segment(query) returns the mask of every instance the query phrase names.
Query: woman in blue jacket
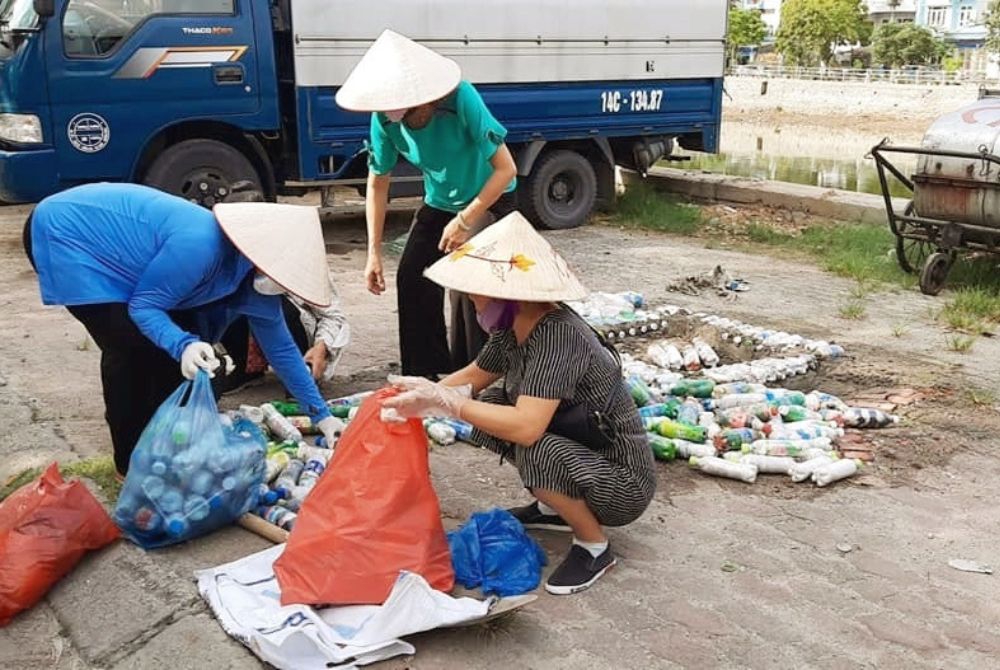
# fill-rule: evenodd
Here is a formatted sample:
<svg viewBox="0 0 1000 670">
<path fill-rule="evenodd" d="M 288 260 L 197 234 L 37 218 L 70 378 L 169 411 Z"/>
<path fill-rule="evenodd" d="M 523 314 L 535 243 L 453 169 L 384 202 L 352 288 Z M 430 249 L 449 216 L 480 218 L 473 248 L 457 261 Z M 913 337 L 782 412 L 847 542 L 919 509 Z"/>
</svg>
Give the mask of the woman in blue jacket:
<svg viewBox="0 0 1000 670">
<path fill-rule="evenodd" d="M 184 378 L 192 379 L 200 369 L 212 374 L 219 365 L 212 346 L 234 319 L 246 315 L 254 336 L 278 376 L 330 439 L 336 426 L 287 328 L 279 297 L 287 291 L 316 306 L 327 306 L 331 299 L 323 239 L 316 209 L 263 203 L 219 205 L 213 212 L 177 197 L 143 186 L 124 184 L 91 184 L 70 189 L 43 200 L 25 225 L 24 247 L 38 275 L 44 305 L 64 305 L 83 324 L 102 352 L 101 372 L 106 412 L 118 473 L 125 475 L 134 446 L 156 409 Z"/>
</svg>

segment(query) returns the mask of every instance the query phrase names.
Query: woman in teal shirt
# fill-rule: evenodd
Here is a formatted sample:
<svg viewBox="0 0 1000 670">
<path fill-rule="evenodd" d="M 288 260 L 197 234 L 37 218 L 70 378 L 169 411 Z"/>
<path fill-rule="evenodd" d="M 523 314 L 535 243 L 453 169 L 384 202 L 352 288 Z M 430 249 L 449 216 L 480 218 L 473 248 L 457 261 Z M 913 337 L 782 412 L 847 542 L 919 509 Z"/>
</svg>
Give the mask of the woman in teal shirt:
<svg viewBox="0 0 1000 670">
<path fill-rule="evenodd" d="M 515 209 L 516 164 L 505 142 L 507 131 L 490 113 L 476 89 L 462 78 L 458 64 L 394 32 L 386 30 L 370 48 L 338 92 L 337 101 L 342 108 L 372 113 L 369 146 L 369 173 L 366 204 L 368 235 L 368 257 L 365 273 L 369 291 L 379 296 L 385 289 L 381 249 L 391 173 L 400 156 L 422 171 L 424 179 L 425 203 L 416 213 L 396 276 L 402 374 L 432 377 L 461 367 L 474 360 L 487 336 L 475 321 L 475 310 L 466 297 L 453 299 L 452 344 L 450 355 L 443 312 L 444 290 L 422 276 L 426 268 L 467 241 L 473 232 L 491 218 L 498 219 Z"/>
</svg>

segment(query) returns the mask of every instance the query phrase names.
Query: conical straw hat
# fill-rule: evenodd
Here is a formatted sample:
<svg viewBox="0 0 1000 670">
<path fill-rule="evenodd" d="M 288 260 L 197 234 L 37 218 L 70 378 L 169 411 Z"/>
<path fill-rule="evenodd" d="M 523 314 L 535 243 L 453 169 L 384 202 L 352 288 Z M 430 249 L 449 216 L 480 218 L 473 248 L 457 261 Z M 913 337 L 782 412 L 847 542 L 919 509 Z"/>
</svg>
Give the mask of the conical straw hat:
<svg viewBox="0 0 1000 670">
<path fill-rule="evenodd" d="M 425 276 L 443 287 L 461 292 L 502 299 L 536 302 L 550 302 L 584 299 L 588 293 L 564 260 L 519 212 L 514 212 L 484 230 L 452 253 L 437 262 L 425 271 Z"/>
<path fill-rule="evenodd" d="M 221 228 L 236 248 L 252 262 L 260 272 L 266 275 L 290 293 L 314 305 L 321 307 L 329 306 L 332 300 L 325 246 L 318 210 L 313 207 L 267 203 L 217 204 L 213 210 Z"/>
<path fill-rule="evenodd" d="M 461 80 L 461 71 L 457 63 L 391 30 L 387 30 L 373 43 L 336 94 L 336 103 L 344 109 L 362 112 L 382 112 L 408 109 L 443 98 L 457 87 Z"/>
</svg>

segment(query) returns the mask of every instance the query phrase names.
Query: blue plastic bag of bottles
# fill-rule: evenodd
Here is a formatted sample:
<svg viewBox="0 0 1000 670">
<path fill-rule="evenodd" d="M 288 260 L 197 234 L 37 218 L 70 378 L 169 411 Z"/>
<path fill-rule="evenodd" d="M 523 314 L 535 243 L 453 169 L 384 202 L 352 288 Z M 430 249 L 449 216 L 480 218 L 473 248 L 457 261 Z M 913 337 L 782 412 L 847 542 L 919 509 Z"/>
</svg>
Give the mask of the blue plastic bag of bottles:
<svg viewBox="0 0 1000 670">
<path fill-rule="evenodd" d="M 484 594 L 504 597 L 524 594 L 537 588 L 541 580 L 542 569 L 547 563 L 545 553 L 534 539 L 527 535 L 522 525 L 509 512 L 499 509 L 473 514 L 469 521 L 458 529 L 447 534 L 457 583 L 469 589 L 481 587 Z"/>
<path fill-rule="evenodd" d="M 219 414 L 208 375 L 200 371 L 194 381 L 183 383 L 160 407 L 142 434 L 130 461 L 129 471 L 115 510 L 114 520 L 128 538 L 145 549 L 157 548 L 189 540 L 229 525 L 256 505 L 265 470 L 266 438 L 257 426 L 243 418 L 232 422 Z"/>
</svg>

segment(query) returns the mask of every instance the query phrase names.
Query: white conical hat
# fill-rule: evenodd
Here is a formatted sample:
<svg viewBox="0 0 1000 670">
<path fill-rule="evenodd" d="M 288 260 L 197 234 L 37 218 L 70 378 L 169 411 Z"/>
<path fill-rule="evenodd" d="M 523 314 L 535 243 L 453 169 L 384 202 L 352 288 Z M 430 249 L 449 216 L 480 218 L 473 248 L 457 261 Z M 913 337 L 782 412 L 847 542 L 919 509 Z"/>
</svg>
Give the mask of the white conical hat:
<svg viewBox="0 0 1000 670">
<path fill-rule="evenodd" d="M 336 95 L 336 103 L 344 109 L 361 112 L 382 112 L 408 109 L 443 98 L 455 89 L 461 81 L 461 70 L 457 63 L 391 30 L 385 30 L 360 60 Z"/>
<path fill-rule="evenodd" d="M 564 260 L 519 212 L 514 212 L 475 236 L 465 244 L 427 269 L 424 275 L 441 286 L 461 292 L 495 298 L 535 302 L 550 302 L 584 299 L 588 293 Z"/>
<path fill-rule="evenodd" d="M 325 246 L 318 210 L 314 207 L 267 203 L 216 204 L 213 211 L 220 226 L 235 247 L 253 263 L 256 268 L 290 293 L 314 305 L 321 307 L 329 306 L 332 301 Z"/>
</svg>

